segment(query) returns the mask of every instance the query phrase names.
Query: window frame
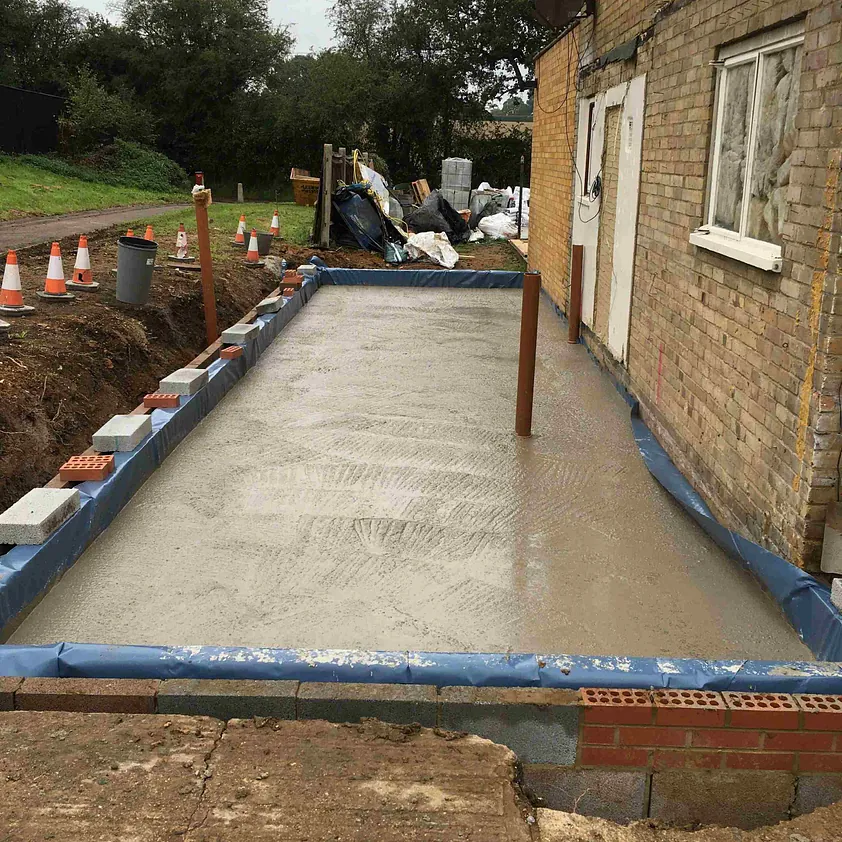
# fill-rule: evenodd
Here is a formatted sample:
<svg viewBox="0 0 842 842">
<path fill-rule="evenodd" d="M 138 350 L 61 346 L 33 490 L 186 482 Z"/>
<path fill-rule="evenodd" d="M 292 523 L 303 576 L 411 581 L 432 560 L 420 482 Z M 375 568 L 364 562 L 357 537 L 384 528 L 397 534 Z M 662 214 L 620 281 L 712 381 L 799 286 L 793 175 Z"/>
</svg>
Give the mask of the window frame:
<svg viewBox="0 0 842 842">
<path fill-rule="evenodd" d="M 690 242 L 695 245 L 742 261 L 768 271 L 781 272 L 782 250 L 780 245 L 753 238 L 743 234 L 747 227 L 750 202 L 751 179 L 755 157 L 764 57 L 804 43 L 804 20 L 765 32 L 722 48 L 717 63 L 717 77 L 713 112 L 714 116 L 711 137 L 711 155 L 707 175 L 707 185 L 704 223 L 690 235 Z M 721 137 L 729 70 L 753 62 L 754 66 L 753 93 L 743 188 L 743 198 L 738 231 L 731 231 L 716 225 L 714 221 L 717 195 Z"/>
</svg>

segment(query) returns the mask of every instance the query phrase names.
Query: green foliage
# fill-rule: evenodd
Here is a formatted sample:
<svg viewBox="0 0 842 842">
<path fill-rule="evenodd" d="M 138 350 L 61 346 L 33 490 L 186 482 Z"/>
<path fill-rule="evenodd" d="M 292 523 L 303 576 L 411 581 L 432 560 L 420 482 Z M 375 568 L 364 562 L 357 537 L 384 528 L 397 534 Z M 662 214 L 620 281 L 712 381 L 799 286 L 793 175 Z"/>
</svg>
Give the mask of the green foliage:
<svg viewBox="0 0 842 842">
<path fill-rule="evenodd" d="M 473 160 L 474 188 L 482 181 L 489 181 L 494 187 L 517 186 L 520 178 L 520 157 L 524 157 L 525 166 L 524 185 L 529 187 L 532 138 L 531 132 L 523 129 L 513 129 L 505 123 L 491 124 L 486 123 L 469 130 L 454 140 L 455 155 Z"/>
<path fill-rule="evenodd" d="M 116 138 L 133 139 L 141 143 L 151 143 L 155 140 L 154 121 L 151 114 L 137 104 L 133 92 L 129 89 L 116 93 L 110 93 L 98 83 L 90 69 L 86 67 L 81 69 L 71 83 L 65 116 L 61 118 L 60 125 L 65 144 L 69 150 L 77 153 L 94 149 Z"/>
<path fill-rule="evenodd" d="M 118 140 L 112 144 L 96 150 L 74 162 L 51 156 L 23 155 L 16 160 L 56 174 L 88 181 L 118 186 L 123 185 L 145 190 L 167 193 L 189 190 L 189 180 L 187 174 L 173 161 L 159 153 L 135 143 Z"/>
</svg>

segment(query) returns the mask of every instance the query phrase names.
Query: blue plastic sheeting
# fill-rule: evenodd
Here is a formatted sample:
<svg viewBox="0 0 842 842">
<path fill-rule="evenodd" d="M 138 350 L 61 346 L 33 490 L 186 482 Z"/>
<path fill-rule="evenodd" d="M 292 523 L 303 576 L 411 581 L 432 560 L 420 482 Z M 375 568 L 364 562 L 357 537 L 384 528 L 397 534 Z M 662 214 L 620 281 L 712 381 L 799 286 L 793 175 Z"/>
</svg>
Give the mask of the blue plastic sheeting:
<svg viewBox="0 0 842 842">
<path fill-rule="evenodd" d="M 422 684 L 441 686 L 484 686 L 578 688 L 588 686 L 618 688 L 662 688 L 833 694 L 842 693 L 842 664 L 786 663 L 656 658 L 589 657 L 560 655 L 392 652 L 185 647 L 116 646 L 63 643 L 46 646 L 0 646 L 0 675 L 106 678 L 301 680 L 305 681 Z"/>
<path fill-rule="evenodd" d="M 675 466 L 641 417 L 639 405 L 635 404 L 630 415 L 635 439 L 648 469 L 659 482 L 717 544 L 754 575 L 781 607 L 789 621 L 801 638 L 819 660 L 842 661 L 842 616 L 831 602 L 829 589 L 809 574 L 797 568 L 778 556 L 721 525 L 701 498 Z"/>
<path fill-rule="evenodd" d="M 401 270 L 341 269 L 323 267 L 321 264 L 319 274 L 321 284 L 388 286 L 481 288 L 491 289 L 496 288 L 523 288 L 523 272 L 491 271 L 405 269 Z"/>
<path fill-rule="evenodd" d="M 261 327 L 257 339 L 245 347 L 243 355 L 235 360 L 216 360 L 208 368 L 208 385 L 193 396 L 183 397 L 178 409 L 154 409 L 151 414 L 153 431 L 131 452 L 115 453 L 115 471 L 104 482 L 84 482 L 76 486 L 81 498 L 80 510 L 66 522 L 43 544 L 34 546 L 16 546 L 0 557 L 0 629 L 4 627 L 49 587 L 50 583 L 71 567 L 88 545 L 105 529 L 142 484 L 176 446 L 213 408 L 257 360 L 259 356 L 316 291 L 318 284 L 310 280 L 293 296 L 277 314 L 258 317 L 255 322 Z"/>
</svg>

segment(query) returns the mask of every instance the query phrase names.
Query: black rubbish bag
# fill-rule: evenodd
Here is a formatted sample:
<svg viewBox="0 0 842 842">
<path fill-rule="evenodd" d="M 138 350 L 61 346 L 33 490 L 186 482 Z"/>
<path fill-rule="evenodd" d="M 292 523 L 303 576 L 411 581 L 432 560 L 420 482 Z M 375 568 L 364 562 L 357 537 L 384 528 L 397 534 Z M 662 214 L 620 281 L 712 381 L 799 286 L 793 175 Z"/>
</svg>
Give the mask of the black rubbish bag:
<svg viewBox="0 0 842 842">
<path fill-rule="evenodd" d="M 424 232 L 445 233 L 452 244 L 466 242 L 469 238 L 471 232 L 467 223 L 457 211 L 448 203 L 439 190 L 434 190 L 424 201 L 421 206 L 405 215 L 404 220 L 407 225 L 413 232 L 418 233 Z"/>
</svg>

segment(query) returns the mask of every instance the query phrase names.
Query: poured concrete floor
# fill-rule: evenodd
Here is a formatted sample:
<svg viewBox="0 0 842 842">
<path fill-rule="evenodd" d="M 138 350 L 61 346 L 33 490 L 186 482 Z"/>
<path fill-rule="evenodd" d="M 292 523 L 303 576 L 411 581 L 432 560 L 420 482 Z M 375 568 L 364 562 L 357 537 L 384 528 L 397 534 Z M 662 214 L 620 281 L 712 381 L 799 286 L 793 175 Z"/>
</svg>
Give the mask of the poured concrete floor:
<svg viewBox="0 0 842 842">
<path fill-rule="evenodd" d="M 542 300 L 533 439 L 516 440 L 513 430 L 520 300 L 519 291 L 324 287 L 291 323 L 248 375 L 180 446 L 18 629 L 10 643 L 61 641 L 137 644 L 206 644 L 275 647 L 442 650 L 811 659 L 774 603 L 679 510 L 646 471 L 631 434 L 628 407 L 579 346 L 568 346 L 563 325 Z"/>
</svg>

